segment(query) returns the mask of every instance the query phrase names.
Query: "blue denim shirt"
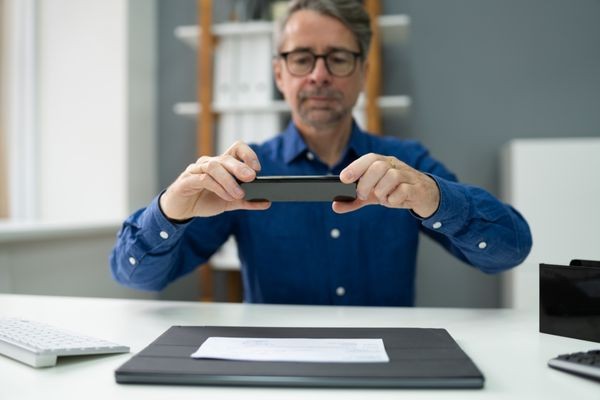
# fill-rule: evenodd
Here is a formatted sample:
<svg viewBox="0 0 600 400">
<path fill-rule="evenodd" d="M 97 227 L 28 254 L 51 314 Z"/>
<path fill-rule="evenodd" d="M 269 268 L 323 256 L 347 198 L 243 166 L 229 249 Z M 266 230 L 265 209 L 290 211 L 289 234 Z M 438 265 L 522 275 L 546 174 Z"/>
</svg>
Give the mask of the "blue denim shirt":
<svg viewBox="0 0 600 400">
<path fill-rule="evenodd" d="M 527 223 L 517 211 L 499 201 L 483 189 L 457 182 L 456 177 L 440 163 L 429 156 L 428 152 L 419 142 L 370 135 L 354 124 L 347 147 L 339 163 L 331 168 L 311 153 L 295 126 L 291 123 L 283 133 L 260 145 L 252 145 L 261 163 L 261 175 L 316 175 L 337 174 L 352 161 L 370 152 L 393 156 L 411 166 L 432 176 L 439 186 L 441 199 L 438 210 L 429 218 L 422 220 L 408 210 L 372 205 L 347 214 L 335 214 L 330 203 L 275 203 L 266 211 L 234 211 L 207 218 L 198 217 L 185 224 L 174 224 L 168 221 L 159 209 L 157 196 L 147 208 L 137 211 L 124 222 L 110 259 L 113 276 L 120 283 L 137 289 L 160 290 L 177 278 L 190 272 L 209 259 L 231 234 L 236 237 L 241 262 L 245 302 L 257 303 L 320 304 L 398 306 L 411 306 L 414 302 L 416 256 L 420 230 L 431 237 L 459 259 L 487 273 L 496 273 L 517 265 L 528 255 L 531 245 L 531 236 Z"/>
</svg>

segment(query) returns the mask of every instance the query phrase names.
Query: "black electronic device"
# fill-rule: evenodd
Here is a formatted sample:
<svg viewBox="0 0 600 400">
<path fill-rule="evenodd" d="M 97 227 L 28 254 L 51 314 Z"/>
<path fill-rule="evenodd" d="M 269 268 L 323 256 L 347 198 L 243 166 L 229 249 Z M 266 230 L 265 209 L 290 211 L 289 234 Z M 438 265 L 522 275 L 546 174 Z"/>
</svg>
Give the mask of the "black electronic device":
<svg viewBox="0 0 600 400">
<path fill-rule="evenodd" d="M 600 261 L 573 259 L 568 265 L 540 264 L 540 332 L 591 341 L 600 342 Z M 548 361 L 550 367 L 600 381 L 600 350 L 596 349 L 585 352 L 562 354 Z"/>
<path fill-rule="evenodd" d="M 591 341 L 600 342 L 600 265 L 599 261 L 583 260 L 572 260 L 569 265 L 540 264 L 540 299 L 539 326 L 540 332 Z"/>
<path fill-rule="evenodd" d="M 341 182 L 338 176 L 261 176 L 250 182 L 241 182 L 240 185 L 245 193 L 245 199 L 251 201 L 257 201 L 266 200 L 274 202 L 321 202 L 344 201 L 348 202 L 356 199 L 356 183 L 346 184 Z"/>
</svg>

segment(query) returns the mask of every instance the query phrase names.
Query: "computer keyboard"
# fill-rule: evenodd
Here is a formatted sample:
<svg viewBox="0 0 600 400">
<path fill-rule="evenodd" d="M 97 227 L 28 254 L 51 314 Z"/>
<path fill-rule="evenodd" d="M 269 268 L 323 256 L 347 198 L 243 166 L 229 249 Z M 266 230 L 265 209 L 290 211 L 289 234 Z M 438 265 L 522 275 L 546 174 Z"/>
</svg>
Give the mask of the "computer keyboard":
<svg viewBox="0 0 600 400">
<path fill-rule="evenodd" d="M 70 356 L 129 352 L 129 347 L 68 331 L 49 325 L 34 321 L 15 318 L 0 318 L 0 354 L 17 360 L 34 367 L 47 367 L 56 365 L 58 356 Z"/>
<path fill-rule="evenodd" d="M 600 380 L 600 350 L 593 350 L 585 352 L 579 352 L 560 355 L 548 361 L 548 365 L 551 367 L 569 372 L 597 380 Z"/>
</svg>

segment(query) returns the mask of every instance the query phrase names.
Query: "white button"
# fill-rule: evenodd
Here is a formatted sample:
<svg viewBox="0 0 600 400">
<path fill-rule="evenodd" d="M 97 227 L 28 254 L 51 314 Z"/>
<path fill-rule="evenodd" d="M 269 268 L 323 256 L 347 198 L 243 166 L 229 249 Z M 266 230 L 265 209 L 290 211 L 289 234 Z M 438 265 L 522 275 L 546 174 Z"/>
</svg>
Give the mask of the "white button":
<svg viewBox="0 0 600 400">
<path fill-rule="evenodd" d="M 340 234 L 340 230 L 336 228 L 333 228 L 330 232 L 330 236 L 335 239 L 339 238 Z"/>
<path fill-rule="evenodd" d="M 306 156 L 308 160 L 312 160 L 310 161 L 314 160 L 315 157 L 313 153 L 311 152 L 307 152 Z"/>
<path fill-rule="evenodd" d="M 161 231 L 159 234 L 161 238 L 166 240 L 167 239 L 169 238 L 169 234 L 165 231 Z"/>
<path fill-rule="evenodd" d="M 345 292 L 345 288 L 340 286 L 336 290 L 336 294 L 339 296 L 344 296 Z"/>
<path fill-rule="evenodd" d="M 129 259 L 128 260 L 131 265 L 135 265 L 137 264 L 137 260 L 133 257 L 129 257 Z"/>
<path fill-rule="evenodd" d="M 438 229 L 442 227 L 442 223 L 438 221 L 436 222 L 432 225 L 433 229 Z"/>
<path fill-rule="evenodd" d="M 479 243 L 478 246 L 481 249 L 485 249 L 487 247 L 487 243 L 484 241 L 483 241 Z"/>
</svg>

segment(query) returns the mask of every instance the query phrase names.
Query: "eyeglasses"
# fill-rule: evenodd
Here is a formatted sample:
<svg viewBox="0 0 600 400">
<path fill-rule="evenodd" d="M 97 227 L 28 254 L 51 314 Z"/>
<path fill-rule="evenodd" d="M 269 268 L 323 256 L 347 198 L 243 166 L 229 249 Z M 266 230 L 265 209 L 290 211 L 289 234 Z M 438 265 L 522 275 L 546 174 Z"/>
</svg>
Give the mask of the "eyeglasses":
<svg viewBox="0 0 600 400">
<path fill-rule="evenodd" d="M 323 59 L 329 73 L 337 77 L 345 77 L 351 75 L 354 71 L 356 67 L 356 61 L 362 54 L 359 52 L 353 52 L 345 50 L 334 50 L 324 54 L 315 54 L 307 50 L 295 50 L 293 51 L 279 53 L 279 56 L 285 60 L 288 71 L 295 76 L 304 76 L 310 73 L 314 70 L 316 63 L 319 58 Z"/>
</svg>

